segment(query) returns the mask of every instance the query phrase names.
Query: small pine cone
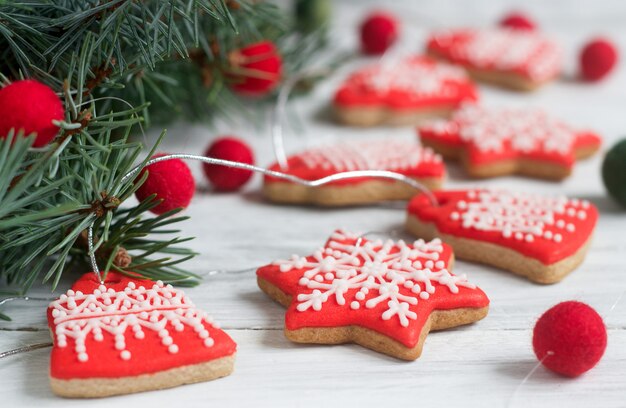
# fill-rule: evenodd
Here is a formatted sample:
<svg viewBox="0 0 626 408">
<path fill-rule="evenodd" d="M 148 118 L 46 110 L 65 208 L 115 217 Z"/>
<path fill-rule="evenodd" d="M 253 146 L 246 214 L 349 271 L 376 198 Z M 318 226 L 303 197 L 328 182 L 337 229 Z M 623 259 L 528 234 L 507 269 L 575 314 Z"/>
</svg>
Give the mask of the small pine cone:
<svg viewBox="0 0 626 408">
<path fill-rule="evenodd" d="M 113 262 L 115 265 L 121 268 L 125 268 L 129 266 L 132 262 L 132 258 L 126 249 L 122 247 L 120 247 L 117 252 Z"/>
</svg>

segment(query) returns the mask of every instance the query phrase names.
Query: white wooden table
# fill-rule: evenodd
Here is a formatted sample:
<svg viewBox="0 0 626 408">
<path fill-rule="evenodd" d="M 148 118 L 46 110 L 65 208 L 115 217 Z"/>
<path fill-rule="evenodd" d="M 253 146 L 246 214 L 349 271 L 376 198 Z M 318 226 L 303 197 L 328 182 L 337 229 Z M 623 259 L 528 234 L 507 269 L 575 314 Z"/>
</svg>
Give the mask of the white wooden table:
<svg viewBox="0 0 626 408">
<path fill-rule="evenodd" d="M 414 362 L 402 362 L 354 345 L 312 346 L 291 344 L 282 334 L 284 310 L 257 289 L 254 268 L 293 253 L 306 254 L 321 245 L 334 228 L 343 227 L 357 231 L 398 231 L 404 219 L 403 205 L 396 204 L 335 210 L 276 206 L 264 202 L 258 193 L 259 177 L 240 195 L 213 194 L 199 181 L 201 187 L 187 213 L 192 218 L 182 225 L 185 234 L 197 237 L 191 244 L 201 255 L 186 264 L 193 272 L 207 276 L 201 285 L 187 291 L 197 305 L 214 316 L 238 344 L 237 366 L 233 375 L 220 380 L 168 390 L 88 402 L 92 408 L 121 402 L 125 406 L 318 406 L 400 404 L 419 407 L 432 403 L 449 406 L 594 406 L 626 406 L 626 301 L 619 302 L 626 288 L 623 277 L 626 272 L 626 213 L 608 199 L 600 180 L 601 155 L 577 165 L 574 174 L 561 184 L 513 177 L 480 182 L 465 179 L 457 167 L 450 166 L 449 187 L 481 185 L 502 186 L 521 191 L 565 194 L 590 200 L 600 209 L 601 215 L 592 247 L 583 265 L 561 283 L 543 287 L 495 269 L 459 261 L 454 271 L 465 273 L 487 293 L 492 301 L 489 316 L 478 324 L 428 335 L 422 357 Z M 536 364 L 530 341 L 534 322 L 541 313 L 558 302 L 572 299 L 588 302 L 604 317 L 609 332 L 607 353 L 597 367 L 576 380 L 564 379 L 540 368 L 521 386 L 522 380 Z M 485 105 L 540 105 L 573 123 L 594 128 L 606 136 L 606 148 L 626 132 L 626 67 L 600 85 L 586 85 L 564 80 L 529 96 L 483 87 Z M 526 1 L 524 7 L 563 42 L 568 52 L 568 66 L 573 73 L 576 51 L 583 40 L 596 33 L 606 33 L 620 43 L 622 55 L 626 56 L 626 4 L 621 0 L 550 1 Z M 512 5 L 488 0 L 468 2 L 450 1 L 418 1 L 388 6 L 404 17 L 403 49 L 419 50 L 429 29 L 437 23 L 485 25 L 493 22 Z M 361 131 L 337 126 L 327 119 L 327 102 L 345 70 L 317 87 L 313 95 L 291 104 L 301 124 L 287 131 L 289 151 L 335 139 L 381 137 L 413 139 L 415 135 L 412 128 L 381 128 Z M 49 348 L 0 360 L 0 406 L 84 406 L 84 401 L 63 400 L 52 395 L 48 383 Z M 163 150 L 199 153 L 214 135 L 227 132 L 246 137 L 255 147 L 260 165 L 272 161 L 268 129 L 245 123 L 220 123 L 215 130 L 200 126 L 178 125 L 170 128 L 170 138 Z M 10 323 L 0 322 L 0 351 L 48 340 L 44 302 L 18 302 L 2 309 L 15 319 Z M 355 27 L 370 4 L 354 1 L 335 4 L 334 33 L 341 48 L 355 45 Z M 73 278 L 68 276 L 59 290 L 66 290 Z M 36 288 L 32 294 L 49 295 L 44 288 Z M 191 162 L 200 181 L 199 165 Z M 210 274 L 213 270 L 230 271 Z"/>
</svg>

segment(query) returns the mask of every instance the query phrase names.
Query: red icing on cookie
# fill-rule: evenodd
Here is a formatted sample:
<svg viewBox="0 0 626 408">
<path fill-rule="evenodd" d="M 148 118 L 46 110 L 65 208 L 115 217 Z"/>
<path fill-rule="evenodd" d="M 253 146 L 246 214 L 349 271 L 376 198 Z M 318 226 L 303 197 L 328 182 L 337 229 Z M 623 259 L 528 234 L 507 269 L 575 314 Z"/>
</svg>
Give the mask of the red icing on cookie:
<svg viewBox="0 0 626 408">
<path fill-rule="evenodd" d="M 504 28 L 490 28 L 488 29 L 460 29 L 439 31 L 432 34 L 427 43 L 427 50 L 437 56 L 453 63 L 472 68 L 488 71 L 514 73 L 535 82 L 543 82 L 551 80 L 561 73 L 561 51 L 557 45 L 539 32 Z"/>
<path fill-rule="evenodd" d="M 440 156 L 432 151 L 432 149 L 422 147 L 414 143 L 394 140 L 380 140 L 376 141 L 364 141 L 349 143 L 343 143 L 310 149 L 301 153 L 288 158 L 288 169 L 283 169 L 276 163 L 271 166 L 270 170 L 281 171 L 308 180 L 313 180 L 325 177 L 340 172 L 358 170 L 387 170 L 397 172 L 409 177 L 418 178 L 430 178 L 443 179 L 446 173 L 444 164 Z M 338 185 L 357 184 L 373 179 L 366 177 L 334 181 L 328 185 Z M 265 182 L 289 182 L 270 176 L 265 176 Z"/>
<path fill-rule="evenodd" d="M 477 89 L 463 70 L 444 63 L 438 62 L 426 56 L 414 56 L 400 61 L 380 63 L 363 68 L 350 75 L 337 91 L 334 100 L 336 106 L 349 107 L 380 107 L 398 111 L 410 109 L 425 109 L 454 108 L 464 101 L 476 101 L 478 97 Z"/>
<path fill-rule="evenodd" d="M 548 162 L 571 168 L 576 161 L 576 149 L 597 148 L 601 143 L 601 138 L 593 132 L 575 130 L 563 122 L 548 116 L 544 111 L 533 109 L 497 109 L 491 110 L 474 105 L 467 105 L 457 111 L 450 120 L 433 121 L 417 129 L 423 142 L 431 142 L 465 150 L 465 163 L 471 166 L 518 159 L 530 159 Z"/>
<path fill-rule="evenodd" d="M 290 260 L 278 261 L 257 270 L 257 275 L 293 298 L 286 312 L 285 325 L 288 330 L 356 325 L 376 331 L 397 341 L 409 348 L 416 346 L 423 327 L 432 311 L 462 308 L 482 308 L 488 306 L 489 301 L 484 292 L 467 281 L 465 277 L 452 275 L 447 268 L 453 254 L 451 248 L 437 239 L 430 242 L 419 240 L 412 244 L 407 244 L 402 241 L 372 241 L 338 229 L 323 247 L 308 257 L 293 256 Z"/>
<path fill-rule="evenodd" d="M 595 207 L 587 201 L 562 197 L 550 197 L 497 190 L 476 189 L 478 190 L 439 191 L 434 193 L 440 205 L 435 207 L 426 197 L 417 196 L 409 203 L 408 213 L 423 222 L 434 224 L 440 233 L 494 244 L 512 249 L 524 255 L 535 259 L 546 265 L 555 263 L 576 253 L 591 237 L 599 214 Z"/>
<path fill-rule="evenodd" d="M 50 376 L 57 379 L 88 378 L 117 378 L 158 372 L 177 367 L 202 363 L 232 355 L 236 350 L 236 344 L 225 332 L 216 327 L 205 313 L 195 308 L 183 292 L 161 282 L 132 278 L 110 271 L 103 286 L 99 283 L 94 273 L 88 273 L 82 276 L 66 294 L 50 304 L 47 315 L 54 342 L 51 354 Z"/>
</svg>

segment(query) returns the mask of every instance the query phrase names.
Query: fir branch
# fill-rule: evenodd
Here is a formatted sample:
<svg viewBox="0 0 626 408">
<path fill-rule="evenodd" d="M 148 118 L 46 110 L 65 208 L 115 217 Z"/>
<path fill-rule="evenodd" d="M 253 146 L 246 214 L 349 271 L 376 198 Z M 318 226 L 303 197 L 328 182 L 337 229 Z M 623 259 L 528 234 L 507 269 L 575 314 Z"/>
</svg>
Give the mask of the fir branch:
<svg viewBox="0 0 626 408">
<path fill-rule="evenodd" d="M 158 203 L 152 197 L 135 205 L 127 202 L 145 178 L 126 180 L 122 178 L 139 162 L 145 164 L 160 141 L 147 154 L 141 144 L 130 138 L 154 117 L 165 120 L 210 118 L 215 111 L 229 111 L 229 107 L 241 106 L 228 87 L 228 56 L 232 50 L 262 39 L 274 40 L 283 49 L 287 73 L 305 66 L 322 44 L 294 33 L 290 18 L 272 4 L 254 1 L 194 0 L 25 0 L 5 3 L 0 0 L 0 81 L 34 78 L 48 85 L 63 97 L 66 115 L 58 124 L 62 129 L 56 140 L 45 148 L 31 148 L 33 138 L 10 134 L 0 141 L 0 272 L 0 285 L 9 285 L 24 294 L 35 281 L 42 280 L 55 287 L 67 267 L 80 264 L 83 271 L 88 259 L 84 238 L 85 230 L 93 223 L 96 236 L 96 255 L 103 270 L 134 271 L 146 277 L 192 285 L 199 279 L 179 265 L 196 254 L 181 246 L 191 238 L 181 238 L 175 225 L 185 219 L 174 212 L 154 217 L 146 213 Z M 154 238 L 166 234 L 167 238 Z"/>
</svg>

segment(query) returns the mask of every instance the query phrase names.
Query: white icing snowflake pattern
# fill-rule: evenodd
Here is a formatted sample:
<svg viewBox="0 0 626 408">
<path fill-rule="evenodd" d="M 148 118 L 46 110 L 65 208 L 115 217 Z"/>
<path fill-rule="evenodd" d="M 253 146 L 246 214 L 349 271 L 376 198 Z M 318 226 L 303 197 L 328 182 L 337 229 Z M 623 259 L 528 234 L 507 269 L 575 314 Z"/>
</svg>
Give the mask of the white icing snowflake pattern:
<svg viewBox="0 0 626 408">
<path fill-rule="evenodd" d="M 469 190 L 467 195 L 468 200 L 461 200 L 457 202 L 455 211 L 450 214 L 450 219 L 454 221 L 460 221 L 463 228 L 484 231 L 500 231 L 503 237 L 531 243 L 540 238 L 558 243 L 562 242 L 564 234 L 571 234 L 575 232 L 577 220 L 584 220 L 588 217 L 587 210 L 590 205 L 587 201 L 575 199 L 570 200 L 565 197 L 550 197 L 505 191 L 489 190 Z"/>
<path fill-rule="evenodd" d="M 470 143 L 483 152 L 493 151 L 500 152 L 508 148 L 524 153 L 535 151 L 553 152 L 563 155 L 570 155 L 577 137 L 577 132 L 564 123 L 551 117 L 541 110 L 531 109 L 499 109 L 491 110 L 475 105 L 466 104 L 454 114 L 450 121 L 434 121 L 424 126 L 423 129 L 432 131 L 437 134 L 458 133 L 463 142 Z"/>
<path fill-rule="evenodd" d="M 389 62 L 370 67 L 356 74 L 356 78 L 367 88 L 375 92 L 384 93 L 392 91 L 404 91 L 417 98 L 429 97 L 438 95 L 450 97 L 454 96 L 458 93 L 457 84 L 462 81 L 467 81 L 468 77 L 463 69 L 448 64 L 427 62 L 420 59 L 406 59 L 399 62 Z"/>
<path fill-rule="evenodd" d="M 549 79 L 558 74 L 561 68 L 562 54 L 559 47 L 552 41 L 540 34 L 521 30 L 499 29 L 469 30 L 469 38 L 455 45 L 450 42 L 454 31 L 435 34 L 435 40 L 443 45 L 452 45 L 451 52 L 452 57 L 466 60 L 475 67 L 489 69 L 493 68 L 504 71 L 515 71 L 519 70 L 526 73 L 531 80 L 541 81 Z"/>
<path fill-rule="evenodd" d="M 387 302 L 387 309 L 380 315 L 384 321 L 396 316 L 403 327 L 407 327 L 410 320 L 416 320 L 417 314 L 409 308 L 418 304 L 418 299 L 428 299 L 436 290 L 434 283 L 444 286 L 452 293 L 459 293 L 459 287 L 475 289 L 474 285 L 468 282 L 465 275 L 455 276 L 448 271 L 446 263 L 440 257 L 444 247 L 439 239 L 428 242 L 417 240 L 411 246 L 403 241 L 370 241 L 344 231 L 337 231 L 332 236 L 327 246 L 317 251 L 309 258 L 294 255 L 290 260 L 284 260 L 273 262 L 284 272 L 304 270 L 298 284 L 304 288 L 313 290 L 309 293 L 301 293 L 297 295 L 297 310 L 302 312 L 309 310 L 320 311 L 325 303 L 334 298 L 337 304 L 357 310 L 363 307 L 372 309 L 382 302 Z"/>
<path fill-rule="evenodd" d="M 69 290 L 58 299 L 50 304 L 55 327 L 54 332 L 56 338 L 55 345 L 62 348 L 67 346 L 67 339 L 72 338 L 75 342 L 75 351 L 80 362 L 85 362 L 89 359 L 85 342 L 90 334 L 98 343 L 104 340 L 104 332 L 114 336 L 114 346 L 122 360 L 131 360 L 131 352 L 126 349 L 126 336 L 131 335 L 138 339 L 144 339 L 146 330 L 157 332 L 165 349 L 175 355 L 179 350 L 167 328 L 168 324 L 172 326 L 176 332 L 182 332 L 186 326 L 193 329 L 202 344 L 206 347 L 212 347 L 214 342 L 203 324 L 205 322 L 217 327 L 211 318 L 205 313 L 197 309 L 185 294 L 169 285 L 165 285 L 159 280 L 150 288 L 139 286 L 130 281 L 124 290 L 118 292 L 102 284 L 90 294 Z"/>
<path fill-rule="evenodd" d="M 341 171 L 364 170 L 384 170 L 397 171 L 406 170 L 416 167 L 422 163 L 442 163 L 442 158 L 431 149 L 420 146 L 414 143 L 395 140 L 378 140 L 376 141 L 366 141 L 350 143 L 345 143 L 310 149 L 298 155 L 306 167 L 312 169 L 321 168 L 325 170 Z"/>
</svg>

